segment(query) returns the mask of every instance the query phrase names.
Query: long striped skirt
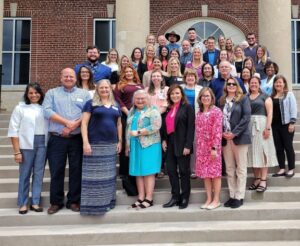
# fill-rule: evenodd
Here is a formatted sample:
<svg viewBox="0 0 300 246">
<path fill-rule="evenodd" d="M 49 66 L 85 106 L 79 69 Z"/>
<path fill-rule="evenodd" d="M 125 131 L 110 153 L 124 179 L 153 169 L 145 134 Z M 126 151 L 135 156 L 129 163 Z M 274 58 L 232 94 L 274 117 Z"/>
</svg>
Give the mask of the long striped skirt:
<svg viewBox="0 0 300 246">
<path fill-rule="evenodd" d="M 83 155 L 82 174 L 82 182 L 81 195 L 80 214 L 83 215 L 99 215 L 103 214 L 111 209 L 115 207 L 116 197 L 116 144 L 100 143 L 102 144 L 91 144 L 92 152 L 91 156 Z"/>
</svg>

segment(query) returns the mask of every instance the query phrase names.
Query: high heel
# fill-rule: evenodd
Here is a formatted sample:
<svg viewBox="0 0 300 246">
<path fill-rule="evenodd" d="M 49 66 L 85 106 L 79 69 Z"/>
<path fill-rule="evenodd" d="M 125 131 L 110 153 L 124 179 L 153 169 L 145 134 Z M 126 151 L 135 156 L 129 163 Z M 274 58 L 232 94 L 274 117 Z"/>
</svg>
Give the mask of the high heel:
<svg viewBox="0 0 300 246">
<path fill-rule="evenodd" d="M 264 186 L 263 186 L 259 184 L 259 185 L 256 190 L 257 192 L 262 193 L 266 191 L 267 189 L 267 182 L 266 182 L 267 180 L 260 179 L 262 180 L 260 181 L 265 181 L 266 183 L 266 185 Z"/>
<path fill-rule="evenodd" d="M 258 187 L 260 183 L 259 181 L 257 185 L 255 183 L 256 180 L 262 180 L 259 178 L 255 178 L 253 183 L 248 187 L 248 190 L 256 190 Z"/>
<path fill-rule="evenodd" d="M 138 207 L 143 209 L 153 206 L 153 200 L 149 201 L 151 200 L 145 199 L 143 202 L 138 205 Z M 146 205 L 144 205 L 145 202 Z"/>
</svg>

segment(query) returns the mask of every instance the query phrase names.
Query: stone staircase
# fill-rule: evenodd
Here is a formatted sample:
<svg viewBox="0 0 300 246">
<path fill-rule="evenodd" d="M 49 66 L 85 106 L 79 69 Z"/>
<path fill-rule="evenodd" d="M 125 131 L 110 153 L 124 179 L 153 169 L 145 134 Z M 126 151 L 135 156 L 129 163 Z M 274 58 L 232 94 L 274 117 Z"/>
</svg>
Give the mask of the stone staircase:
<svg viewBox="0 0 300 246">
<path fill-rule="evenodd" d="M 247 191 L 244 206 L 237 209 L 233 209 L 222 207 L 212 211 L 201 210 L 199 205 L 205 201 L 205 194 L 202 180 L 192 180 L 192 190 L 189 208 L 180 211 L 178 207 L 163 209 L 161 205 L 170 199 L 170 189 L 169 182 L 167 177 L 157 180 L 154 199 L 155 203 L 153 207 L 143 210 L 128 209 L 128 205 L 134 202 L 136 198 L 128 197 L 121 188 L 121 180 L 117 180 L 117 207 L 103 216 L 91 217 L 84 217 L 65 209 L 51 216 L 47 214 L 46 209 L 49 205 L 49 190 L 50 178 L 48 166 L 46 166 L 42 197 L 42 204 L 46 210 L 42 213 L 35 213 L 30 211 L 25 215 L 19 215 L 16 202 L 18 183 L 18 165 L 14 162 L 10 140 L 6 138 L 10 113 L 0 113 L 0 246 L 40 245 L 44 246 L 53 245 L 161 245 L 212 245 L 284 245 L 300 245 L 300 125 L 297 126 L 294 145 L 296 150 L 296 174 L 292 179 L 268 177 L 268 190 L 263 194 Z M 221 201 L 225 202 L 228 198 L 227 180 L 223 179 L 222 184 Z M 248 185 L 252 182 L 252 174 L 250 168 L 247 181 Z M 276 168 L 271 168 L 270 173 L 276 172 Z M 69 181 L 66 177 L 66 186 Z"/>
</svg>

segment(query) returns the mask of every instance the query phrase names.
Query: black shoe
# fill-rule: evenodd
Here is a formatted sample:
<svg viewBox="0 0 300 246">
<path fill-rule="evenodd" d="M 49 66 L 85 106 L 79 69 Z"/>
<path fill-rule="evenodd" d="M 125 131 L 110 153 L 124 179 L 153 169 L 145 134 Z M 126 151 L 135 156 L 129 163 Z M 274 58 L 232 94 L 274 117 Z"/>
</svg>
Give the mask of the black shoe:
<svg viewBox="0 0 300 246">
<path fill-rule="evenodd" d="M 241 200 L 237 199 L 235 199 L 231 204 L 231 206 L 229 207 L 234 208 L 238 208 L 243 205 L 243 202 L 241 198 Z"/>
<path fill-rule="evenodd" d="M 189 201 L 188 199 L 182 199 L 182 200 L 179 205 L 179 209 L 183 209 L 187 208 Z"/>
<path fill-rule="evenodd" d="M 38 206 L 37 208 L 36 208 L 31 205 L 30 208 L 30 210 L 37 212 L 43 212 L 43 208 Z"/>
<path fill-rule="evenodd" d="M 271 176 L 273 177 L 277 177 L 286 176 L 286 173 L 284 172 L 282 173 L 276 173 Z"/>
<path fill-rule="evenodd" d="M 173 198 L 171 198 L 171 199 L 168 203 L 164 204 L 163 203 L 163 208 L 167 208 L 175 206 L 178 206 L 179 205 L 179 201 Z"/>
<path fill-rule="evenodd" d="M 224 203 L 224 207 L 231 207 L 231 205 L 234 201 L 236 199 L 231 198 L 226 202 Z"/>
</svg>

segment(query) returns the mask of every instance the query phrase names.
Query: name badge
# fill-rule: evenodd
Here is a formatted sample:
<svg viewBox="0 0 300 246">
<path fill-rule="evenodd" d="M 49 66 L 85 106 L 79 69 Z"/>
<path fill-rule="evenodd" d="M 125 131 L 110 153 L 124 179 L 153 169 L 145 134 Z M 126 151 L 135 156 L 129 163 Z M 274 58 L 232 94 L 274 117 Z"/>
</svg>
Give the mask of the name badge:
<svg viewBox="0 0 300 246">
<path fill-rule="evenodd" d="M 177 80 L 178 81 L 182 82 L 184 80 L 180 77 L 178 77 Z"/>
<path fill-rule="evenodd" d="M 83 99 L 79 98 L 76 98 L 76 101 L 81 102 L 83 102 Z"/>
<path fill-rule="evenodd" d="M 112 106 L 113 109 L 118 111 L 118 108 L 114 106 Z"/>
<path fill-rule="evenodd" d="M 161 100 L 165 99 L 165 96 L 163 92 L 159 92 L 158 94 L 158 98 Z"/>
</svg>

